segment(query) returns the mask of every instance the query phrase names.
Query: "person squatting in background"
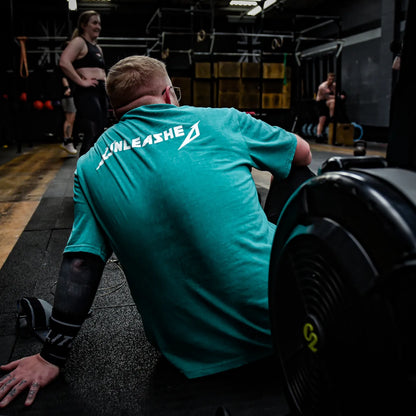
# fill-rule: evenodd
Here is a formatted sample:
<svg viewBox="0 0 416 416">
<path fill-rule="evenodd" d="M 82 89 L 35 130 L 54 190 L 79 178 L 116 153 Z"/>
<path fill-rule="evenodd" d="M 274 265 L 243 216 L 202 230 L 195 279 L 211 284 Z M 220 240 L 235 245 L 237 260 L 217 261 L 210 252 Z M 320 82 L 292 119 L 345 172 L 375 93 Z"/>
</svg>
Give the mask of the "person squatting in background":
<svg viewBox="0 0 416 416">
<path fill-rule="evenodd" d="M 97 44 L 97 39 L 101 31 L 101 22 L 100 15 L 94 10 L 83 12 L 79 17 L 77 27 L 73 34 L 72 39 L 62 53 L 59 64 L 64 74 L 74 82 L 75 86 L 74 95 L 75 105 L 77 112 L 77 124 L 84 135 L 80 151 L 80 156 L 86 153 L 94 144 L 105 129 L 106 125 L 108 106 L 107 97 L 105 89 L 105 67 L 103 54 L 101 49 Z"/>
<path fill-rule="evenodd" d="M 334 73 L 330 72 L 327 75 L 327 80 L 319 85 L 318 90 L 316 97 L 316 101 L 318 106 L 319 120 L 317 128 L 316 137 L 317 135 L 316 141 L 321 142 L 325 141 L 323 137 L 323 133 L 325 125 L 327 119 L 332 120 L 334 116 L 335 111 L 336 99 L 336 84 L 335 79 L 336 77 Z M 345 100 L 345 94 L 344 92 L 337 96 L 341 100 Z"/>
</svg>

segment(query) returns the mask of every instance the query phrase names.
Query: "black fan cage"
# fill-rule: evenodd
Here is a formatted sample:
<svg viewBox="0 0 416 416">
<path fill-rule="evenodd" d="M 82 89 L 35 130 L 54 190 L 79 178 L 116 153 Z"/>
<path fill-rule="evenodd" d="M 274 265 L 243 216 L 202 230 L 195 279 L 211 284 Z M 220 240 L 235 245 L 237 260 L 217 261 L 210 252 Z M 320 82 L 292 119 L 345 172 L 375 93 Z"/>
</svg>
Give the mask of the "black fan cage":
<svg viewBox="0 0 416 416">
<path fill-rule="evenodd" d="M 378 285 L 366 294 L 358 294 L 350 284 L 351 278 L 347 273 L 353 273 L 358 264 L 351 264 L 349 271 L 337 264 L 334 247 L 328 247 L 325 241 L 312 235 L 305 234 L 291 239 L 284 248 L 280 258 L 272 291 L 275 300 L 271 306 L 273 335 L 283 370 L 290 405 L 296 415 L 325 416 L 372 414 L 393 414 L 403 403 L 404 377 L 401 360 L 402 346 L 391 303 L 382 285 Z"/>
<path fill-rule="evenodd" d="M 331 331 L 336 322 L 336 318 L 345 306 L 348 291 L 343 280 L 333 265 L 332 256 L 318 240 L 312 237 L 294 238 L 287 246 L 281 258 L 278 274 L 285 277 L 280 280 L 275 292 L 283 296 L 278 296 L 276 316 L 280 318 L 277 323 L 278 329 L 278 351 L 283 367 L 288 390 L 296 408 L 300 409 L 305 414 L 326 414 L 329 409 L 334 410 L 334 405 L 330 399 L 333 395 L 333 381 L 327 366 L 327 358 L 325 351 L 327 341 L 327 333 Z"/>
</svg>

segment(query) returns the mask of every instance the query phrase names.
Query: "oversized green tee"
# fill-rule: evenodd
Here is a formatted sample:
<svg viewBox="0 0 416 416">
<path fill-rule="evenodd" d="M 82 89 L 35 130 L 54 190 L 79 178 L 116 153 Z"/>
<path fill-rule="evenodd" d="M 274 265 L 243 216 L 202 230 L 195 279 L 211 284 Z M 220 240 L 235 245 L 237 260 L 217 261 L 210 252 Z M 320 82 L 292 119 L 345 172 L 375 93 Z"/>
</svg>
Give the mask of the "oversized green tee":
<svg viewBox="0 0 416 416">
<path fill-rule="evenodd" d="M 158 104 L 139 107 L 125 114 L 118 123 L 106 130 L 90 151 L 79 159 L 74 184 L 75 217 L 72 231 L 65 252 L 88 252 L 99 256 L 105 261 L 114 252 L 122 264 L 148 338 L 168 360 L 190 378 L 207 375 L 240 366 L 272 354 L 268 304 L 268 268 L 275 226 L 268 221 L 261 207 L 250 169 L 269 170 L 278 181 L 288 175 L 296 147 L 296 136 L 280 128 L 271 126 L 235 109 L 219 109 Z"/>
</svg>

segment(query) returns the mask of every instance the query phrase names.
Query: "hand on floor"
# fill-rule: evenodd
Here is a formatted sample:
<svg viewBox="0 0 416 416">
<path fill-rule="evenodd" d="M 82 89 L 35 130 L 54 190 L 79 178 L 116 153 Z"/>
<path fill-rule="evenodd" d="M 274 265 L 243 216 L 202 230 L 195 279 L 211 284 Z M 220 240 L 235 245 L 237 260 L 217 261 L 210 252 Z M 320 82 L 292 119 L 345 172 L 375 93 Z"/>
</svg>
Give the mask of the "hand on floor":
<svg viewBox="0 0 416 416">
<path fill-rule="evenodd" d="M 0 369 L 4 371 L 9 371 L 9 373 L 0 379 L 0 408 L 7 406 L 14 398 L 27 389 L 29 389 L 25 404 L 26 406 L 30 406 L 34 401 L 39 390 L 44 387 L 52 381 L 59 375 L 60 368 L 46 361 L 38 354 L 31 356 L 20 359 L 1 366 Z"/>
</svg>

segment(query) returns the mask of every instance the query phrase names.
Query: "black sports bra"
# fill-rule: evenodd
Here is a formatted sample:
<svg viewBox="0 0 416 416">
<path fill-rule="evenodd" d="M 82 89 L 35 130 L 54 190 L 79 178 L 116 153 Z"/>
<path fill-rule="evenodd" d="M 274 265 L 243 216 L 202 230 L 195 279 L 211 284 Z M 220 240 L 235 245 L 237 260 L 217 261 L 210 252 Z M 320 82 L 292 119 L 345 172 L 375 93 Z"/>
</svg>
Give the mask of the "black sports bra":
<svg viewBox="0 0 416 416">
<path fill-rule="evenodd" d="M 94 45 L 81 36 L 86 43 L 88 50 L 85 56 L 81 58 L 76 60 L 72 63 L 75 69 L 82 68 L 100 68 L 105 69 L 104 63 L 104 59 L 100 49 L 95 45 Z"/>
</svg>

